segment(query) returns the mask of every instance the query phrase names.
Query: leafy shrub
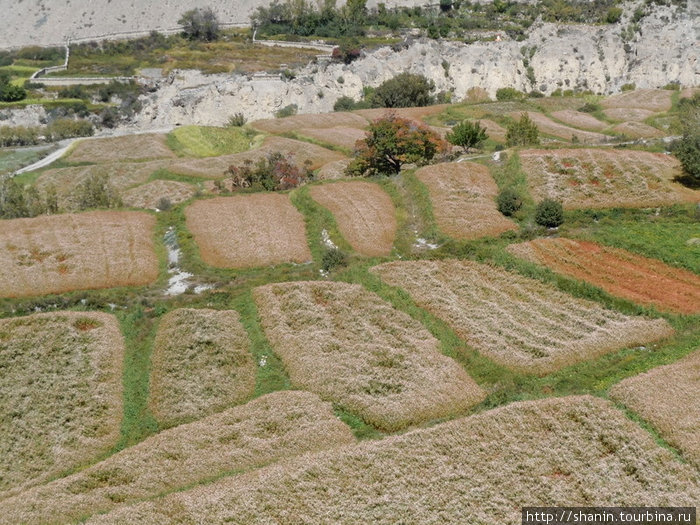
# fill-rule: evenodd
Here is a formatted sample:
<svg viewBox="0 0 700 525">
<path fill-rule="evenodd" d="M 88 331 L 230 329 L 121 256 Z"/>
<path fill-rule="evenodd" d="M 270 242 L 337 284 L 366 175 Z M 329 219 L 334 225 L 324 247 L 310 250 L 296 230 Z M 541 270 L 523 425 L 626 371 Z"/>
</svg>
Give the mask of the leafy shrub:
<svg viewBox="0 0 700 525">
<path fill-rule="evenodd" d="M 401 73 L 378 86 L 372 95 L 371 100 L 372 106 L 379 107 L 393 108 L 427 106 L 434 103 L 434 98 L 431 94 L 435 87 L 434 82 L 421 75 L 406 73 Z"/>
<path fill-rule="evenodd" d="M 614 24 L 620 21 L 623 11 L 620 7 L 610 7 L 606 13 L 605 18 L 605 22 L 609 24 Z"/>
<path fill-rule="evenodd" d="M 474 122 L 468 121 L 463 121 L 452 128 L 452 129 L 446 136 L 447 141 L 454 145 L 468 149 L 473 147 L 477 147 L 488 138 L 486 131 L 486 129 L 481 126 L 479 121 Z"/>
<path fill-rule="evenodd" d="M 312 173 L 308 166 L 303 170 L 293 163 L 291 159 L 278 152 L 275 152 L 260 160 L 254 165 L 249 161 L 242 166 L 231 165 L 226 173 L 230 177 L 233 188 L 249 188 L 270 191 L 286 190 L 299 186 L 312 177 Z"/>
<path fill-rule="evenodd" d="M 330 248 L 325 250 L 322 256 L 321 264 L 321 268 L 324 272 L 328 272 L 334 269 L 334 268 L 347 266 L 348 262 L 347 259 L 347 255 L 342 251 L 337 248 Z"/>
<path fill-rule="evenodd" d="M 219 35 L 219 23 L 215 14 L 211 8 L 197 8 L 184 13 L 178 22 L 183 28 L 183 33 L 184 37 L 190 40 L 211 41 L 218 39 Z"/>
<path fill-rule="evenodd" d="M 241 127 L 245 125 L 247 121 L 246 117 L 241 113 L 239 112 L 229 117 L 228 124 L 229 127 Z"/>
<path fill-rule="evenodd" d="M 6 84 L 0 84 L 0 101 L 7 102 L 13 102 L 23 100 L 26 96 L 26 90 L 22 87 L 8 83 Z"/>
<path fill-rule="evenodd" d="M 626 91 L 632 91 L 636 89 L 636 87 L 635 83 L 627 83 L 621 86 L 621 91 L 625 92 Z"/>
<path fill-rule="evenodd" d="M 276 118 L 282 118 L 291 116 L 297 114 L 298 106 L 295 104 L 290 104 L 278 110 L 275 114 Z"/>
<path fill-rule="evenodd" d="M 535 222 L 542 226 L 550 228 L 557 227 L 562 224 L 564 220 L 563 209 L 561 202 L 550 199 L 545 199 L 537 205 L 535 215 Z"/>
<path fill-rule="evenodd" d="M 588 113 L 593 113 L 600 110 L 601 108 L 600 104 L 593 102 L 586 102 L 584 105 L 579 108 L 578 107 L 578 111 Z"/>
<path fill-rule="evenodd" d="M 332 50 L 332 59 L 348 64 L 355 60 L 361 56 L 361 51 L 359 42 L 357 38 L 346 38 L 341 40 L 340 44 Z"/>
<path fill-rule="evenodd" d="M 75 192 L 78 209 L 103 208 L 114 208 L 122 206 L 122 201 L 117 191 L 110 185 L 108 176 L 105 174 L 94 174 L 89 177 L 76 188 Z"/>
<path fill-rule="evenodd" d="M 503 88 L 499 88 L 496 93 L 496 97 L 498 101 L 521 100 L 525 98 L 525 94 L 518 90 L 514 88 L 508 87 Z"/>
<path fill-rule="evenodd" d="M 172 203 L 168 197 L 161 197 L 158 201 L 156 206 L 159 210 L 163 211 L 167 211 L 171 209 L 172 205 Z"/>
<path fill-rule="evenodd" d="M 498 209 L 504 216 L 511 216 L 522 208 L 522 199 L 518 193 L 512 188 L 506 188 L 500 192 L 497 197 L 497 203 Z"/>
<path fill-rule="evenodd" d="M 700 94 L 696 94 L 691 98 L 684 98 L 680 100 L 678 104 L 683 135 L 679 140 L 675 141 L 672 147 L 673 153 L 680 161 L 684 171 L 691 179 L 689 182 L 694 186 L 700 184 Z"/>
<path fill-rule="evenodd" d="M 346 96 L 342 96 L 335 102 L 333 107 L 334 111 L 350 111 L 356 108 L 356 104 L 355 100 L 350 97 Z"/>
<path fill-rule="evenodd" d="M 89 94 L 83 85 L 74 85 L 61 88 L 58 92 L 59 98 L 82 99 L 84 100 L 89 98 Z"/>
<path fill-rule="evenodd" d="M 535 145 L 539 144 L 539 132 L 537 127 L 527 114 L 523 113 L 519 121 L 514 122 L 508 125 L 506 136 L 506 144 L 509 146 L 514 146 Z"/>
<path fill-rule="evenodd" d="M 67 138 L 92 136 L 94 133 L 94 129 L 92 123 L 86 120 L 60 119 L 57 119 L 47 126 L 46 133 L 47 140 L 56 141 Z"/>
</svg>

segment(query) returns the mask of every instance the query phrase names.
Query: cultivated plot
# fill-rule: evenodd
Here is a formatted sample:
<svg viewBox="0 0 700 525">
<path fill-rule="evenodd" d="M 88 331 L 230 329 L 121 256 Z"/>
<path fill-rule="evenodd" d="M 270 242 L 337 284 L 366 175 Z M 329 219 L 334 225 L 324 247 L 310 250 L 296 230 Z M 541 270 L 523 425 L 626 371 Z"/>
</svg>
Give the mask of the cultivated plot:
<svg viewBox="0 0 700 525">
<path fill-rule="evenodd" d="M 251 123 L 252 127 L 261 131 L 274 134 L 281 133 L 296 132 L 303 128 L 314 129 L 323 129 L 340 127 L 362 129 L 368 125 L 368 120 L 358 114 L 346 112 L 336 112 L 332 113 L 312 114 L 303 114 L 282 118 L 258 120 Z"/>
<path fill-rule="evenodd" d="M 153 349 L 150 384 L 150 404 L 152 411 L 159 422 L 170 425 L 184 420 L 203 417 L 244 401 L 251 396 L 255 387 L 256 367 L 250 351 L 249 339 L 236 311 L 220 311 L 208 309 L 177 309 L 165 315 L 160 322 Z"/>
<path fill-rule="evenodd" d="M 606 309 L 591 301 L 574 298 L 547 284 L 498 268 L 470 261 L 444 260 L 440 261 L 413 261 L 385 263 L 370 270 L 389 284 L 404 288 L 418 304 L 446 322 L 464 339 L 477 350 L 500 364 L 525 372 L 543 374 L 626 347 L 660 339 L 674 332 L 665 320 L 628 316 Z"/>
<path fill-rule="evenodd" d="M 654 112 L 646 109 L 621 107 L 604 108 L 603 112 L 608 118 L 619 121 L 630 121 L 641 122 L 655 114 Z"/>
<path fill-rule="evenodd" d="M 141 212 L 130 212 L 99 211 L 92 212 L 0 221 L 0 297 L 21 297 L 88 289 L 145 285 L 155 281 L 158 275 L 158 262 L 154 252 L 153 240 L 155 219 L 152 215 Z"/>
<path fill-rule="evenodd" d="M 0 499 L 20 488 L 39 483 L 66 470 L 90 461 L 113 446 L 119 437 L 122 409 L 122 367 L 124 343 L 116 318 L 108 314 L 89 312 L 59 312 L 0 320 L 0 369 L 2 373 L 0 386 Z"/>
<path fill-rule="evenodd" d="M 300 212 L 294 207 L 287 194 L 252 194 L 230 197 L 222 197 L 197 201 L 186 208 L 185 213 L 187 226 L 194 236 L 204 262 L 213 266 L 229 268 L 256 267 L 288 262 L 303 263 L 311 261 L 311 254 L 307 243 L 304 219 Z"/>
<path fill-rule="evenodd" d="M 664 112 L 670 110 L 672 105 L 672 91 L 660 89 L 641 89 L 622 93 L 608 97 L 601 101 L 601 105 L 607 108 L 628 108 L 643 109 L 658 112 Z"/>
<path fill-rule="evenodd" d="M 661 130 L 640 122 L 629 121 L 617 125 L 612 129 L 616 133 L 633 139 L 640 138 L 652 138 L 664 136 L 664 134 Z"/>
<path fill-rule="evenodd" d="M 498 188 L 486 167 L 479 164 L 469 162 L 436 164 L 420 168 L 416 173 L 417 178 L 428 188 L 436 222 L 441 231 L 450 236 L 459 239 L 474 239 L 485 236 L 496 236 L 506 231 L 519 229 L 517 224 L 504 216 L 498 211 L 494 200 L 498 192 Z"/>
<path fill-rule="evenodd" d="M 329 403 L 324 403 L 314 394 L 298 391 L 287 391 L 269 394 L 246 404 L 194 422 L 163 431 L 80 472 L 2 501 L 1 524 L 34 523 L 71 523 L 81 518 L 112 509 L 117 505 L 157 496 L 164 493 L 216 478 L 224 474 L 238 473 L 307 452 L 349 445 L 355 441 L 350 429 L 336 418 Z"/>
<path fill-rule="evenodd" d="M 310 190 L 312 198 L 332 212 L 337 222 L 339 230 L 355 251 L 368 256 L 385 256 L 391 252 L 397 228 L 394 206 L 390 197 L 378 184 L 362 181 L 352 181 L 350 182 L 339 182 L 313 186 Z"/>
<path fill-rule="evenodd" d="M 299 134 L 305 137 L 351 150 L 353 150 L 357 141 L 365 138 L 366 134 L 362 129 L 347 127 L 335 127 L 331 128 L 302 128 L 298 130 Z"/>
<path fill-rule="evenodd" d="M 671 453 L 657 445 L 651 436 L 605 400 L 583 396 L 515 403 L 480 414 L 378 441 L 370 441 L 340 450 L 321 452 L 156 500 L 120 509 L 105 516 L 96 516 L 88 524 L 146 524 L 219 523 L 229 521 L 241 523 L 341 523 L 346 524 L 445 523 L 474 523 L 493 525 L 520 523 L 522 506 L 673 505 L 695 506 L 700 497 L 700 476 L 697 470 L 676 460 Z"/>
<path fill-rule="evenodd" d="M 486 395 L 456 362 L 440 353 L 438 341 L 416 321 L 358 285 L 333 282 L 290 282 L 263 286 L 255 289 L 254 294 L 266 335 L 281 358 L 294 384 L 314 392 L 356 414 L 369 423 L 384 430 L 396 430 L 413 424 L 457 414 L 480 401 Z"/>
<path fill-rule="evenodd" d="M 690 271 L 671 267 L 657 260 L 644 257 L 623 250 L 600 245 L 592 242 L 574 240 L 563 238 L 542 238 L 527 242 L 508 246 L 507 251 L 532 262 L 545 265 L 556 272 L 587 281 L 614 295 L 620 296 L 642 305 L 653 305 L 661 309 L 688 314 L 700 312 L 700 277 Z"/>
<path fill-rule="evenodd" d="M 587 130 L 596 131 L 600 131 L 608 127 L 608 124 L 599 120 L 591 115 L 583 112 L 568 109 L 553 112 L 551 115 L 556 119 L 570 126 Z"/>
<path fill-rule="evenodd" d="M 354 113 L 363 117 L 370 121 L 386 117 L 387 115 L 392 114 L 398 117 L 410 120 L 420 121 L 426 117 L 433 115 L 439 114 L 449 107 L 449 103 L 429 106 L 401 108 L 379 108 L 360 110 L 355 111 Z"/>
<path fill-rule="evenodd" d="M 513 112 L 508 115 L 518 121 L 523 113 L 527 114 L 536 125 L 540 132 L 570 141 L 577 139 L 579 142 L 589 144 L 599 144 L 608 141 L 611 137 L 599 133 L 573 128 L 556 122 L 540 113 L 524 111 L 526 112 Z"/>
<path fill-rule="evenodd" d="M 154 209 L 164 204 L 163 198 L 172 205 L 176 205 L 189 199 L 194 196 L 197 191 L 196 187 L 187 183 L 176 181 L 159 179 L 130 189 L 122 193 L 121 197 L 123 202 L 126 206 L 148 209 Z"/>
<path fill-rule="evenodd" d="M 66 159 L 71 162 L 84 162 L 97 163 L 142 160 L 175 157 L 174 153 L 166 144 L 166 136 L 161 134 L 135 134 L 109 138 L 80 140 L 70 151 Z"/>
<path fill-rule="evenodd" d="M 629 378 L 614 386 L 610 392 L 612 398 L 624 404 L 654 426 L 673 446 L 678 447 L 689 460 L 700 467 L 700 388 L 700 349 L 676 363 L 655 368 L 645 373 Z"/>
<path fill-rule="evenodd" d="M 350 159 L 343 159 L 331 162 L 324 165 L 320 168 L 316 174 L 316 178 L 320 180 L 332 180 L 347 177 L 346 170 L 350 162 Z"/>
</svg>

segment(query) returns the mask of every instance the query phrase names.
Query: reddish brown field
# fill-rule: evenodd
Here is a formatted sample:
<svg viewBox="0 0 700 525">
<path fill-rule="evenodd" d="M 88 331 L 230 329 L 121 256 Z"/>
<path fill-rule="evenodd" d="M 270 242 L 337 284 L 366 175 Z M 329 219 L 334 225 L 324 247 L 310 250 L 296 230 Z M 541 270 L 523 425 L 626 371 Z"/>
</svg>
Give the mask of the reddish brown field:
<svg viewBox="0 0 700 525">
<path fill-rule="evenodd" d="M 689 271 L 671 267 L 659 261 L 647 258 L 619 249 L 599 245 L 593 242 L 572 240 L 563 238 L 541 238 L 528 242 L 512 245 L 507 248 L 510 253 L 536 263 L 544 265 L 559 273 L 592 283 L 610 293 L 644 305 L 653 305 L 663 310 L 669 310 L 686 314 L 700 313 L 700 277 Z"/>
<path fill-rule="evenodd" d="M 389 255 L 392 249 L 397 227 L 394 207 L 391 198 L 376 184 L 363 181 L 352 181 L 325 184 L 313 186 L 310 190 L 312 198 L 331 211 L 335 217 L 340 231 L 343 236 L 357 252 L 369 256 L 384 256 Z"/>
<path fill-rule="evenodd" d="M 568 125 L 578 128 L 595 131 L 600 131 L 608 127 L 607 123 L 603 122 L 592 116 L 586 113 L 573 110 L 560 110 L 552 113 L 552 116 L 558 120 Z"/>
<path fill-rule="evenodd" d="M 513 112 L 509 113 L 510 117 L 516 120 L 520 119 L 522 114 L 526 113 L 537 126 L 540 132 L 558 137 L 571 142 L 575 135 L 581 143 L 592 144 L 598 144 L 603 143 L 609 140 L 608 136 L 598 133 L 577 129 L 555 122 L 544 115 L 536 112 L 524 112 Z"/>
<path fill-rule="evenodd" d="M 429 191 L 435 218 L 439 228 L 446 234 L 459 239 L 474 239 L 485 236 L 495 236 L 509 230 L 517 230 L 517 224 L 503 216 L 497 209 L 494 199 L 499 191 L 486 166 L 471 162 L 443 163 L 424 167 L 415 172 L 418 179 L 426 185 Z"/>
<path fill-rule="evenodd" d="M 197 244 L 203 261 L 213 266 L 231 268 L 264 266 L 288 262 L 303 263 L 311 260 L 311 254 L 307 243 L 304 219 L 285 194 L 252 194 L 230 197 L 222 197 L 196 201 L 185 209 L 187 227 L 192 233 Z"/>
<path fill-rule="evenodd" d="M 329 144 L 352 150 L 353 150 L 357 141 L 365 138 L 365 132 L 361 129 L 350 127 L 334 127 L 330 128 L 303 128 L 298 130 L 299 135 Z"/>
<path fill-rule="evenodd" d="M 75 290 L 144 285 L 155 281 L 158 275 L 158 262 L 154 252 L 153 240 L 155 219 L 152 215 L 141 212 L 130 212 L 99 211 L 92 212 L 0 221 L 0 297 L 21 297 L 65 292 Z"/>
<path fill-rule="evenodd" d="M 150 209 L 155 209 L 158 205 L 161 198 L 166 198 L 174 205 L 185 201 L 192 197 L 197 191 L 196 187 L 190 184 L 178 181 L 164 180 L 154 180 L 152 182 L 132 188 L 122 193 L 122 198 L 124 205 L 132 207 Z"/>
<path fill-rule="evenodd" d="M 616 125 L 613 129 L 617 134 L 621 134 L 633 139 L 640 138 L 651 138 L 664 136 L 664 134 L 661 130 L 640 122 L 629 121 Z"/>
<path fill-rule="evenodd" d="M 89 162 L 93 163 L 140 160 L 175 157 L 175 153 L 166 146 L 166 136 L 161 134 L 137 134 L 110 138 L 81 140 L 69 152 L 67 160 L 71 162 Z"/>
<path fill-rule="evenodd" d="M 355 113 L 341 112 L 333 112 L 335 113 L 312 114 L 305 114 L 276 119 L 265 119 L 252 122 L 250 126 L 264 132 L 276 134 L 290 132 L 296 132 L 303 128 L 318 129 L 323 129 L 339 127 L 347 127 L 361 129 L 365 128 L 368 124 L 367 119 Z"/>
<path fill-rule="evenodd" d="M 659 89 L 641 89 L 633 91 L 621 93 L 604 99 L 601 103 L 605 108 L 636 108 L 660 112 L 671 110 L 671 103 L 672 91 Z"/>
</svg>

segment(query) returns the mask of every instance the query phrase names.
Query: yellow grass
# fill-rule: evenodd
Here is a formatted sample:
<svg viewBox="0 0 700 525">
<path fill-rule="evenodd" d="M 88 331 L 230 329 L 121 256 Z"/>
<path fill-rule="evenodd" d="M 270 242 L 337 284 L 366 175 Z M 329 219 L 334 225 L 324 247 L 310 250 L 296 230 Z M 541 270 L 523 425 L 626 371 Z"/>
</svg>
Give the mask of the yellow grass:
<svg viewBox="0 0 700 525">
<path fill-rule="evenodd" d="M 127 507 L 104 516 L 96 516 L 88 524 L 167 525 L 197 523 L 336 524 L 340 525 L 447 524 L 505 525 L 519 523 L 523 506 L 609 506 L 664 505 L 695 506 L 700 499 L 700 476 L 697 470 L 682 464 L 655 443 L 651 436 L 604 400 L 587 396 L 516 403 L 474 416 L 374 442 L 365 442 L 342 450 L 320 452 L 153 501 Z"/>
<path fill-rule="evenodd" d="M 296 131 L 301 135 L 306 137 L 351 150 L 353 150 L 357 141 L 365 138 L 365 132 L 360 129 L 351 127 L 335 127 L 331 128 L 302 128 Z"/>
<path fill-rule="evenodd" d="M 680 163 L 673 157 L 665 154 L 631 150 L 587 149 L 560 149 L 556 150 L 525 150 L 520 153 L 521 165 L 528 177 L 528 184 L 535 199 L 553 198 L 562 201 L 565 208 L 595 208 L 621 206 L 630 207 L 643 207 L 667 205 L 685 201 L 696 202 L 700 199 L 700 192 L 688 189 L 672 181 L 681 174 Z"/>
<path fill-rule="evenodd" d="M 683 359 L 672 364 L 655 368 L 646 373 L 629 378 L 614 386 L 610 392 L 612 397 L 640 415 L 649 422 L 673 445 L 679 448 L 691 462 L 700 468 L 700 349 Z"/>
<path fill-rule="evenodd" d="M 164 431 L 95 465 L 76 474 L 33 489 L 1 503 L 0 523 L 16 525 L 20 523 L 72 523 L 78 518 L 109 510 L 120 504 L 153 497 L 163 493 L 215 478 L 225 473 L 235 473 L 263 466 L 275 461 L 299 455 L 305 452 L 331 448 L 353 443 L 354 439 L 349 429 L 334 416 L 331 406 L 309 392 L 287 391 L 266 395 L 247 404 L 195 422 Z"/>
<path fill-rule="evenodd" d="M 660 89 L 641 89 L 636 91 L 624 92 L 604 99 L 601 103 L 605 108 L 637 108 L 659 112 L 667 111 L 671 109 L 671 101 L 672 91 Z"/>
<path fill-rule="evenodd" d="M 112 447 L 118 439 L 122 412 L 122 367 L 124 343 L 116 318 L 109 314 L 89 312 L 58 312 L 0 320 L 0 474 L 0 498 L 17 493 L 19 488 L 33 485 L 90 460 Z"/>
<path fill-rule="evenodd" d="M 600 131 L 608 127 L 607 123 L 603 122 L 592 116 L 586 113 L 573 110 L 560 110 L 552 113 L 552 116 L 558 120 L 570 126 L 595 131 Z"/>
<path fill-rule="evenodd" d="M 363 181 L 349 181 L 313 186 L 310 191 L 312 198 L 330 210 L 334 215 L 341 233 L 355 251 L 368 256 L 384 256 L 390 254 L 396 233 L 397 225 L 394 208 L 391 198 L 376 184 Z"/>
<path fill-rule="evenodd" d="M 166 146 L 166 136 L 161 134 L 138 134 L 109 138 L 81 140 L 70 150 L 66 160 L 73 162 L 89 162 L 96 163 L 120 161 L 128 161 L 175 157 L 175 154 Z"/>
<path fill-rule="evenodd" d="M 404 288 L 418 304 L 446 322 L 468 343 L 488 357 L 501 364 L 523 372 L 543 374 L 626 347 L 660 339 L 672 334 L 673 330 L 665 320 L 627 316 L 604 308 L 591 301 L 574 298 L 549 285 L 497 268 L 469 261 L 444 260 L 440 261 L 414 261 L 385 263 L 370 270 L 389 284 Z"/>
<path fill-rule="evenodd" d="M 613 129 L 616 133 L 621 134 L 633 139 L 640 138 L 651 138 L 664 136 L 664 134 L 661 130 L 640 122 L 629 121 L 631 122 L 626 122 L 616 125 Z"/>
<path fill-rule="evenodd" d="M 150 405 L 153 413 L 160 422 L 169 425 L 183 420 L 203 417 L 244 401 L 251 396 L 255 387 L 256 366 L 249 349 L 249 339 L 236 311 L 220 311 L 205 309 L 178 309 L 167 314 L 161 319 L 154 345 L 151 368 L 150 391 L 151 396 Z"/>
<path fill-rule="evenodd" d="M 251 126 L 256 129 L 269 133 L 277 133 L 296 132 L 303 128 L 320 129 L 343 127 L 362 129 L 368 125 L 368 121 L 361 116 L 353 113 L 343 112 L 333 112 L 335 113 L 315 114 L 305 114 L 276 119 L 265 119 L 252 122 Z"/>
<path fill-rule="evenodd" d="M 347 176 L 345 172 L 350 161 L 349 159 L 342 159 L 340 160 L 331 162 L 324 165 L 320 168 L 316 174 L 316 177 L 320 180 L 331 180 L 343 178 Z"/>
<path fill-rule="evenodd" d="M 156 280 L 158 273 L 158 262 L 154 252 L 153 237 L 155 218 L 151 215 L 141 212 L 125 212 L 100 211 L 92 212 L 0 221 L 0 297 L 21 297 L 86 289 L 146 285 Z"/>
<path fill-rule="evenodd" d="M 161 198 L 167 198 L 173 206 L 189 199 L 197 192 L 197 188 L 190 184 L 182 182 L 169 180 L 156 180 L 130 189 L 122 193 L 122 201 L 126 206 L 149 209 L 156 209 Z"/>
<path fill-rule="evenodd" d="M 197 201 L 185 209 L 187 227 L 193 234 L 203 260 L 213 266 L 232 268 L 263 266 L 287 262 L 304 263 L 311 260 L 311 254 L 307 243 L 304 219 L 300 212 L 294 207 L 286 194 L 253 194 L 230 197 L 222 197 Z"/>
<path fill-rule="evenodd" d="M 440 353 L 438 341 L 416 321 L 358 285 L 333 282 L 289 282 L 255 288 L 254 293 L 266 335 L 281 358 L 293 383 L 343 407 L 374 426 L 390 431 L 437 418 L 458 414 L 482 400 L 485 394 L 456 362 Z"/>
<path fill-rule="evenodd" d="M 474 239 L 485 236 L 495 236 L 509 230 L 517 230 L 517 224 L 503 216 L 497 209 L 494 199 L 498 193 L 498 189 L 487 168 L 479 164 L 468 162 L 446 163 L 423 167 L 416 172 L 416 176 L 426 185 L 429 191 L 434 215 L 439 228 L 447 235 L 460 239 Z"/>
<path fill-rule="evenodd" d="M 608 117 L 614 120 L 623 121 L 633 121 L 642 122 L 654 114 L 654 112 L 646 109 L 636 108 L 608 108 L 603 110 L 603 113 Z"/>
<path fill-rule="evenodd" d="M 536 125 L 541 133 L 543 133 L 561 138 L 567 141 L 572 141 L 576 136 L 580 143 L 595 144 L 603 143 L 609 140 L 609 137 L 603 134 L 577 129 L 555 122 L 541 113 L 531 112 L 512 112 L 508 114 L 514 119 L 518 120 L 523 113 L 526 113 Z"/>
</svg>

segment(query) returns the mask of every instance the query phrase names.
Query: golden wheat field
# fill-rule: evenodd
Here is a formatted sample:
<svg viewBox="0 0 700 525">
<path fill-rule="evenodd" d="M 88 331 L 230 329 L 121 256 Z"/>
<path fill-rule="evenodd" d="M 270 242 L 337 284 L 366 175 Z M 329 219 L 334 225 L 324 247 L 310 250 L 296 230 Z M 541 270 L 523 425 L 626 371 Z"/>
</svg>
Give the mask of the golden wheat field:
<svg viewBox="0 0 700 525">
<path fill-rule="evenodd" d="M 642 122 L 656 113 L 646 109 L 621 107 L 604 108 L 603 113 L 609 118 L 618 121 L 629 121 Z"/>
<path fill-rule="evenodd" d="M 618 134 L 634 139 L 641 138 L 648 138 L 661 137 L 665 135 L 665 133 L 658 129 L 640 122 L 630 121 L 621 123 L 613 127 L 613 131 Z"/>
<path fill-rule="evenodd" d="M 390 197 L 380 186 L 374 183 L 362 181 L 348 181 L 313 186 L 310 190 L 312 198 L 332 212 L 338 225 L 339 231 L 356 252 L 369 256 L 385 256 L 391 253 L 397 227 L 394 206 Z"/>
<path fill-rule="evenodd" d="M 670 110 L 672 105 L 672 91 L 660 89 L 641 89 L 632 91 L 625 92 L 605 98 L 601 101 L 601 105 L 606 108 L 629 108 L 650 110 L 656 112 L 664 112 Z"/>
<path fill-rule="evenodd" d="M 222 197 L 197 201 L 185 209 L 186 223 L 199 248 L 202 259 L 208 264 L 219 267 L 234 268 L 264 266 L 281 263 L 304 263 L 311 260 L 311 254 L 307 243 L 305 225 L 303 216 L 292 204 L 287 194 L 251 194 L 231 197 Z"/>
<path fill-rule="evenodd" d="M 236 311 L 220 311 L 208 309 L 177 309 L 165 315 L 160 322 L 153 349 L 150 386 L 150 406 L 155 417 L 163 424 L 171 425 L 176 422 L 203 417 L 244 401 L 251 396 L 255 387 L 256 366 L 250 351 L 250 342 Z"/>
<path fill-rule="evenodd" d="M 626 347 L 657 340 L 671 335 L 674 331 L 665 320 L 628 316 L 606 309 L 591 301 L 575 298 L 561 292 L 553 286 L 498 268 L 470 261 L 454 260 L 418 261 L 392 262 L 373 267 L 371 271 L 391 285 L 404 288 L 418 304 L 446 322 L 465 340 L 481 353 L 501 364 L 523 372 L 543 374 Z"/>
<path fill-rule="evenodd" d="M 0 297 L 21 297 L 88 289 L 144 285 L 155 281 L 158 275 L 158 262 L 154 252 L 153 240 L 155 219 L 152 215 L 141 212 L 119 211 L 98 211 L 92 212 L 0 221 Z"/>
<path fill-rule="evenodd" d="M 305 137 L 350 150 L 353 150 L 357 141 L 365 138 L 365 132 L 358 128 L 346 127 L 335 127 L 331 128 L 302 128 L 297 130 L 299 134 Z"/>
<path fill-rule="evenodd" d="M 486 167 L 472 162 L 461 162 L 459 163 L 443 163 L 423 167 L 416 172 L 416 176 L 428 189 L 436 222 L 441 231 L 452 237 L 460 239 L 474 239 L 486 236 L 495 236 L 509 230 L 518 230 L 517 224 L 504 216 L 498 211 L 494 200 L 498 192 L 498 188 Z"/>
<path fill-rule="evenodd" d="M 335 282 L 291 282 L 262 286 L 253 291 L 266 335 L 283 362 L 292 382 L 299 387 L 310 390 L 358 415 L 365 421 L 381 429 L 392 431 L 414 424 L 460 413 L 481 400 L 486 395 L 456 362 L 440 353 L 438 341 L 414 319 L 399 311 L 359 285 Z"/>
<path fill-rule="evenodd" d="M 212 480 L 222 475 L 242 472 L 305 453 L 352 444 L 355 440 L 349 428 L 336 418 L 329 403 L 324 403 L 314 394 L 298 391 L 287 391 L 268 394 L 246 404 L 200 420 L 163 431 L 90 467 L 72 475 L 35 488 L 1 502 L 0 524 L 37 523 L 71 523 L 81 518 L 112 509 L 119 505 L 157 496 L 165 492 Z"/>
<path fill-rule="evenodd" d="M 119 437 L 122 412 L 122 364 L 124 352 L 124 341 L 116 318 L 109 314 L 90 312 L 57 312 L 0 320 L 0 369 L 2 373 L 0 388 L 0 499 L 21 489 L 42 482 L 62 472 L 90 461 L 111 448 Z"/>
<path fill-rule="evenodd" d="M 332 112 L 334 113 L 311 114 L 301 114 L 283 118 L 265 119 L 252 122 L 251 126 L 256 129 L 268 133 L 277 134 L 281 133 L 296 132 L 303 128 L 320 130 L 323 129 L 339 127 L 361 129 L 365 128 L 368 124 L 367 119 L 355 113 L 343 112 Z"/>
<path fill-rule="evenodd" d="M 87 162 L 94 163 L 117 162 L 163 158 L 174 158 L 175 154 L 166 144 L 166 135 L 149 133 L 147 134 L 127 135 L 118 137 L 80 140 L 68 153 L 66 160 L 73 162 Z"/>
<path fill-rule="evenodd" d="M 685 358 L 672 364 L 658 367 L 647 372 L 627 379 L 616 385 L 610 391 L 611 397 L 629 408 L 646 420 L 655 428 L 674 446 L 679 448 L 686 457 L 700 468 L 700 392 L 700 350 L 696 350 Z"/>
<path fill-rule="evenodd" d="M 156 209 L 160 203 L 161 199 L 167 199 L 173 206 L 189 199 L 197 192 L 197 188 L 190 184 L 182 182 L 169 180 L 155 180 L 153 181 L 124 191 L 121 195 L 123 203 L 127 206 L 148 209 Z"/>
<path fill-rule="evenodd" d="M 681 174 L 680 164 L 675 158 L 665 154 L 631 150 L 575 149 L 554 150 L 525 150 L 520 153 L 522 169 L 527 174 L 529 187 L 535 199 L 553 198 L 562 201 L 565 208 L 571 209 L 621 206 L 626 207 L 644 207 L 674 204 L 680 202 L 700 202 L 700 191 L 688 189 L 672 180 Z"/>
<path fill-rule="evenodd" d="M 95 516 L 88 524 L 169 525 L 192 523 L 235 523 L 354 524 L 440 523 L 498 525 L 520 523 L 522 506 L 696 505 L 700 497 L 700 475 L 696 469 L 678 462 L 671 453 L 656 444 L 652 437 L 606 401 L 589 395 L 515 403 L 437 426 L 337 450 L 316 453 L 149 502 L 126 507 L 103 516 Z"/>
<path fill-rule="evenodd" d="M 538 112 L 526 111 L 524 112 L 513 112 L 509 113 L 510 117 L 516 120 L 520 119 L 522 114 L 527 114 L 536 125 L 540 132 L 546 134 L 551 135 L 569 141 L 573 141 L 575 136 L 579 142 L 586 144 L 599 144 L 604 143 L 609 140 L 609 137 L 603 134 L 574 128 L 559 123 Z"/>
<path fill-rule="evenodd" d="M 608 127 L 608 124 L 599 120 L 591 115 L 587 113 L 569 109 L 556 111 L 551 113 L 551 116 L 567 125 L 587 130 L 596 131 L 600 131 Z"/>
<path fill-rule="evenodd" d="M 600 287 L 611 294 L 620 296 L 643 305 L 653 305 L 663 310 L 669 310 L 686 314 L 700 313 L 700 277 L 689 271 L 668 266 L 660 261 L 640 256 L 620 249 L 603 246 L 592 242 L 574 240 L 563 238 L 541 238 L 532 241 L 508 246 L 507 251 L 528 261 L 544 265 L 555 271 L 577 279 L 581 279 Z"/>
</svg>

